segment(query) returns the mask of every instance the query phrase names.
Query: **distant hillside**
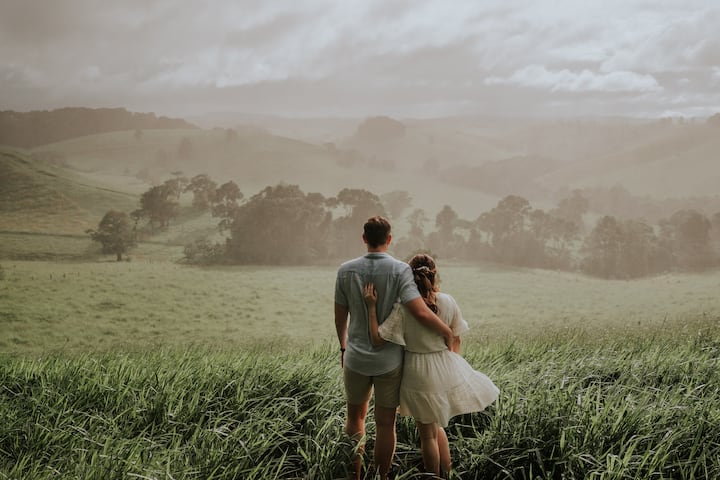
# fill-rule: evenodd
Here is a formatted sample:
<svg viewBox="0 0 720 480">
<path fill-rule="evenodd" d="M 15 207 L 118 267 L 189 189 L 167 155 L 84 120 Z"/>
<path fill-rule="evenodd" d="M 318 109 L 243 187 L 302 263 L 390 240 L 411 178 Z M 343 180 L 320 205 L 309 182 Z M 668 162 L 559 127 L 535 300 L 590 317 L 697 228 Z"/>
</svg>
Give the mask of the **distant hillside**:
<svg viewBox="0 0 720 480">
<path fill-rule="evenodd" d="M 139 130 L 138 135 L 142 135 L 142 130 L 151 129 L 185 129 L 197 127 L 181 119 L 175 119 L 162 116 L 158 117 L 153 113 L 142 113 L 130 112 L 123 108 L 105 108 L 95 109 L 74 107 L 45 111 L 17 112 L 13 111 L 0 111 L 0 145 L 29 148 L 82 136 L 115 131 L 130 130 Z"/>
<path fill-rule="evenodd" d="M 50 232 L 60 234 L 82 234 L 88 228 L 94 228 L 107 210 L 114 209 L 129 211 L 137 209 L 138 197 L 130 194 L 87 183 L 82 177 L 60 167 L 41 162 L 22 152 L 0 148 L 0 231 L 27 232 Z"/>
<path fill-rule="evenodd" d="M 622 128 L 595 127 L 595 149 L 584 148 L 578 138 L 569 141 L 579 153 L 577 157 L 560 168 L 550 170 L 538 179 L 539 184 L 551 190 L 569 186 L 577 188 L 622 186 L 634 194 L 650 196 L 656 198 L 685 197 L 701 195 L 714 195 L 720 192 L 720 128 L 710 124 L 674 124 L 667 122 L 655 122 L 642 125 L 626 125 Z"/>
<path fill-rule="evenodd" d="M 423 208 L 432 219 L 444 205 L 451 205 L 459 214 L 469 218 L 475 218 L 483 208 L 494 206 L 498 200 L 497 196 L 484 194 L 476 190 L 445 184 L 420 169 L 413 170 L 384 168 L 333 145 L 318 145 L 273 135 L 256 128 L 229 130 L 224 129 L 202 130 L 149 130 L 139 139 L 135 139 L 132 131 L 106 133 L 72 139 L 32 149 L 32 158 L 81 172 L 84 178 L 115 189 L 140 194 L 153 184 L 158 184 L 179 172 L 188 177 L 203 173 L 221 183 L 231 180 L 236 181 L 246 198 L 268 186 L 280 183 L 297 184 L 306 192 L 316 192 L 333 197 L 343 188 L 364 188 L 379 195 L 396 190 L 406 190 L 414 200 L 410 209 Z"/>
<path fill-rule="evenodd" d="M 373 117 L 359 123 L 354 133 L 338 142 L 339 148 L 352 152 L 371 163 L 385 168 L 434 174 L 443 169 L 458 166 L 475 167 L 487 162 L 516 156 L 523 153 L 514 142 L 497 137 L 503 131 L 494 124 L 483 119 L 442 118 L 438 119 L 408 119 L 398 120 L 385 117 Z M 502 128 L 508 127 L 503 123 Z"/>
<path fill-rule="evenodd" d="M 621 184 L 631 196 L 651 195 L 655 200 L 716 195 L 720 184 L 720 129 L 710 123 L 675 122 L 621 119 L 563 120 L 465 118 L 403 119 L 376 119 L 369 121 L 357 120 L 352 130 L 344 123 L 333 133 L 351 132 L 328 142 L 312 142 L 281 136 L 262 126 L 224 128 L 130 129 L 75 137 L 21 151 L 0 147 L 0 229 L 29 230 L 45 223 L 45 231 L 80 231 L 94 226 L 107 209 L 134 210 L 140 193 L 178 173 L 190 177 L 204 172 L 220 184 L 233 179 L 247 199 L 269 185 L 298 184 L 303 191 L 333 196 L 344 188 L 363 188 L 379 195 L 398 190 L 407 191 L 413 202 L 403 217 L 416 208 L 424 209 L 431 223 L 445 204 L 451 206 L 462 219 L 473 219 L 496 204 L 506 194 L 523 195 L 540 208 L 552 208 L 557 200 L 574 188 L 601 189 Z M 61 226 L 61 212 L 70 219 Z"/>
<path fill-rule="evenodd" d="M 486 162 L 479 166 L 474 167 L 466 166 L 455 166 L 444 169 L 438 172 L 438 177 L 448 183 L 467 187 L 495 194 L 501 197 L 513 194 L 527 197 L 531 199 L 544 198 L 550 198 L 552 193 L 537 183 L 537 178 L 563 166 L 564 162 L 554 159 L 531 155 L 506 158 L 507 159 Z"/>
</svg>

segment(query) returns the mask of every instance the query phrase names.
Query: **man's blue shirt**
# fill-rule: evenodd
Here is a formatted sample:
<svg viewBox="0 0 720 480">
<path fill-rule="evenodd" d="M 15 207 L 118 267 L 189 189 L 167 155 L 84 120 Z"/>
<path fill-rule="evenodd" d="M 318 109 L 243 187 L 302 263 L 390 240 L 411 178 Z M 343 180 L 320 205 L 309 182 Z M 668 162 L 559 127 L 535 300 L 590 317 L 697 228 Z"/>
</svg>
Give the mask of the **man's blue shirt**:
<svg viewBox="0 0 720 480">
<path fill-rule="evenodd" d="M 367 308 L 363 295 L 364 284 L 372 282 L 377 290 L 377 314 L 380 324 L 390 313 L 395 302 L 400 302 L 404 304 L 420 296 L 409 265 L 396 259 L 386 252 L 370 253 L 344 263 L 338 269 L 335 287 L 335 303 L 348 307 L 350 314 L 346 350 L 344 360 L 348 368 L 363 375 L 374 376 L 389 372 L 402 364 L 403 356 L 403 347 L 389 342 L 380 347 L 373 347 L 369 332 Z"/>
</svg>

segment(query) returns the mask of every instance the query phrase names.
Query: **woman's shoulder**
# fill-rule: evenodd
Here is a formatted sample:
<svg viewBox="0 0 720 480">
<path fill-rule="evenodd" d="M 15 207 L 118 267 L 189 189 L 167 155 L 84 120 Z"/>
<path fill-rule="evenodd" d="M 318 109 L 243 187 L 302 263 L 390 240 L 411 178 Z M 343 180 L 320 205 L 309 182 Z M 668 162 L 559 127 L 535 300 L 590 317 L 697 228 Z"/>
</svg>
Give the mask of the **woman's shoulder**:
<svg viewBox="0 0 720 480">
<path fill-rule="evenodd" d="M 456 302 L 454 298 L 450 294 L 443 292 L 437 292 L 436 297 L 436 302 L 449 303 L 455 304 Z"/>
</svg>

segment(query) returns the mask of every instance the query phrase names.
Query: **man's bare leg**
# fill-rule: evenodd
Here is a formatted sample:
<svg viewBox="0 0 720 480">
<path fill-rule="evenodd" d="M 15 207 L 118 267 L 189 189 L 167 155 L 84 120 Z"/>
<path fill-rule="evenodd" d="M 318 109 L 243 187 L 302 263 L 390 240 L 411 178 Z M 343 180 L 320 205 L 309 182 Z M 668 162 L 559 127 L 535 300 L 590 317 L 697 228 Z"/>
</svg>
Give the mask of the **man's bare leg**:
<svg viewBox="0 0 720 480">
<path fill-rule="evenodd" d="M 353 473 L 356 480 L 360 480 L 361 476 L 362 455 L 364 450 L 363 439 L 365 432 L 365 420 L 368 409 L 368 402 L 360 405 L 347 404 L 346 434 L 349 436 L 355 450 L 353 461 L 354 471 Z"/>
<path fill-rule="evenodd" d="M 396 408 L 380 407 L 376 405 L 374 414 L 376 425 L 376 438 L 374 452 L 374 459 L 381 480 L 387 479 L 388 474 L 394 454 L 396 443 L 396 433 L 395 426 Z"/>
</svg>

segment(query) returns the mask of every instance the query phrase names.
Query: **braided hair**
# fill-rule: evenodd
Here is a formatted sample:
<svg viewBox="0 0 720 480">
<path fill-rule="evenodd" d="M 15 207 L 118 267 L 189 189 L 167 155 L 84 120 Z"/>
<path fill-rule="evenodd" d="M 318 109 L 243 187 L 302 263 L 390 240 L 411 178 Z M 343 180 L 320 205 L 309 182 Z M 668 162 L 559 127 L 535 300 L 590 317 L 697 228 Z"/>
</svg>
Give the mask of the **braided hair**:
<svg viewBox="0 0 720 480">
<path fill-rule="evenodd" d="M 433 258 L 426 254 L 417 254 L 408 262 L 412 270 L 415 282 L 423 299 L 427 305 L 434 313 L 438 314 L 438 308 L 435 301 L 435 293 L 439 291 L 438 284 L 438 277 L 435 263 Z"/>
</svg>

